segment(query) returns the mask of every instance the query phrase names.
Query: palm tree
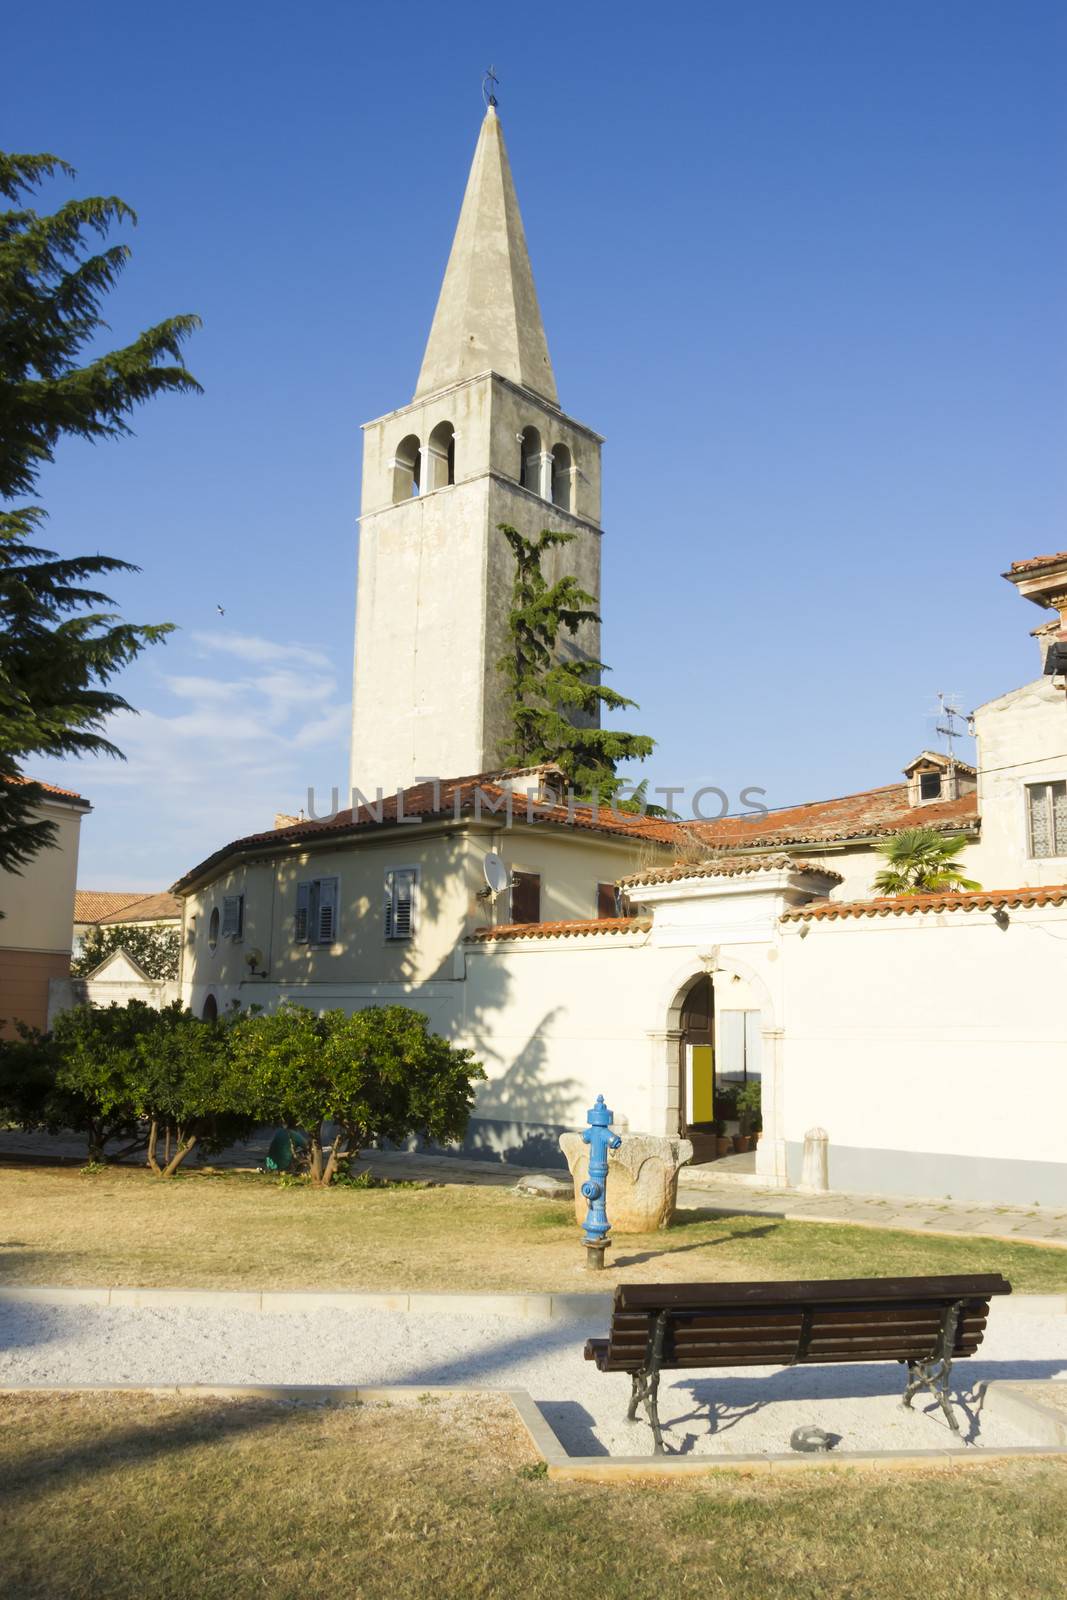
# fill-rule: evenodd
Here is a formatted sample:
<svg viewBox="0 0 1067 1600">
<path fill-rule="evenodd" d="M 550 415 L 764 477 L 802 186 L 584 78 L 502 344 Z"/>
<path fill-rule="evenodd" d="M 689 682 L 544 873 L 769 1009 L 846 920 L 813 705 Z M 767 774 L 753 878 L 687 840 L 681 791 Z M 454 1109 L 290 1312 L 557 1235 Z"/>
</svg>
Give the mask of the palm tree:
<svg viewBox="0 0 1067 1600">
<path fill-rule="evenodd" d="M 965 835 L 948 836 L 931 828 L 911 828 L 900 831 L 877 851 L 888 864 L 875 875 L 873 887 L 881 895 L 892 896 L 962 890 L 978 890 L 982 885 L 963 876 L 962 864 L 955 856 L 967 843 Z"/>
</svg>

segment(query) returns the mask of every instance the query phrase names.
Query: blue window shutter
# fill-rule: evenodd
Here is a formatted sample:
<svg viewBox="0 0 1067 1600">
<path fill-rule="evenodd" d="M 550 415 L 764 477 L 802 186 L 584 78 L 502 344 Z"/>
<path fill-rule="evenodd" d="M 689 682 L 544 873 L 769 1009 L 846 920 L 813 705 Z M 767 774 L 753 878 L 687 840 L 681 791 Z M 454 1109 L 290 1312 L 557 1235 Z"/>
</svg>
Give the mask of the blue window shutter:
<svg viewBox="0 0 1067 1600">
<path fill-rule="evenodd" d="M 310 907 L 312 886 L 310 882 L 298 883 L 297 890 L 297 902 L 294 929 L 294 942 L 309 942 Z"/>
<path fill-rule="evenodd" d="M 335 877 L 319 879 L 317 884 L 318 892 L 315 922 L 315 942 L 324 945 L 335 943 L 337 936 L 339 889 L 339 879 Z"/>
</svg>

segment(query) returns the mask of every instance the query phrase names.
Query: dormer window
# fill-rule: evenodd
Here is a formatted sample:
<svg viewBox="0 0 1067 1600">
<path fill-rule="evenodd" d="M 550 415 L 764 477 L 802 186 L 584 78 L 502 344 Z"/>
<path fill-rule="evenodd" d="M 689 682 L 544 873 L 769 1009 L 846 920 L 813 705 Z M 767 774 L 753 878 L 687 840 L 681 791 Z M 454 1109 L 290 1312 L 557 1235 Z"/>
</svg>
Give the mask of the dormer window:
<svg viewBox="0 0 1067 1600">
<path fill-rule="evenodd" d="M 935 800 L 941 797 L 942 789 L 942 776 L 940 772 L 932 771 L 919 773 L 919 797 L 921 801 Z"/>
</svg>

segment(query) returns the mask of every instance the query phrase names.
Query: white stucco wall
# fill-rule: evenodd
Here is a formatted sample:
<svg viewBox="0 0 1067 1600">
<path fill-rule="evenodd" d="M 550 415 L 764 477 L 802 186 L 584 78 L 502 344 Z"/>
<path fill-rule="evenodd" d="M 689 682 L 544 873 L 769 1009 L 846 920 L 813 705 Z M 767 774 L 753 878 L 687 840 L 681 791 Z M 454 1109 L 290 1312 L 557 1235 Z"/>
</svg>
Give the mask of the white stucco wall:
<svg viewBox="0 0 1067 1600">
<path fill-rule="evenodd" d="M 1025 789 L 1028 783 L 1067 780 L 1067 694 L 1053 687 L 1053 679 L 1043 677 L 984 705 L 974 714 L 979 756 L 979 807 L 981 819 L 981 841 L 968 858 L 975 877 L 987 888 L 1061 884 L 1067 882 L 1067 855 L 1039 858 L 1030 856 Z"/>
<path fill-rule="evenodd" d="M 785 923 L 782 941 L 782 1127 L 790 1175 L 797 1178 L 805 1132 L 816 1125 L 829 1132 L 831 1187 L 1020 1202 L 1067 1203 L 1067 907 L 1011 908 L 1007 929 L 999 929 L 988 910 Z"/>
</svg>

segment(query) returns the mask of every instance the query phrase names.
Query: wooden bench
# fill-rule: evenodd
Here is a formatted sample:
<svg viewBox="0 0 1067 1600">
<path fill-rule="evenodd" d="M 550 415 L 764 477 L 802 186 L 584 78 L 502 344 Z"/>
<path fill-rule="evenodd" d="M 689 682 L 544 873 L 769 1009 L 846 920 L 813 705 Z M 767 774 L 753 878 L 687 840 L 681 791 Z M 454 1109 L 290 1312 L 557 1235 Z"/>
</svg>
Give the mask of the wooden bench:
<svg viewBox="0 0 1067 1600">
<path fill-rule="evenodd" d="M 747 1366 L 779 1366 L 889 1360 L 908 1365 L 908 1379 L 901 1404 L 910 1408 L 913 1396 L 922 1389 L 935 1393 L 953 1431 L 960 1431 L 949 1404 L 949 1379 L 953 1360 L 974 1354 L 983 1337 L 991 1296 L 1011 1293 L 1011 1284 L 998 1274 L 906 1278 L 618 1286 L 615 1295 L 609 1338 L 588 1340 L 583 1354 L 603 1372 L 628 1372 L 633 1380 L 628 1420 L 636 1418 L 638 1404 L 644 1404 L 658 1453 L 664 1452 L 658 1412 L 659 1375 L 662 1370 Z"/>
</svg>

